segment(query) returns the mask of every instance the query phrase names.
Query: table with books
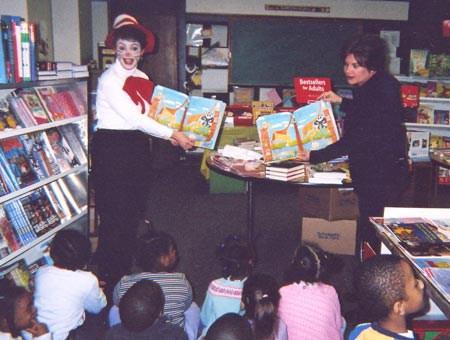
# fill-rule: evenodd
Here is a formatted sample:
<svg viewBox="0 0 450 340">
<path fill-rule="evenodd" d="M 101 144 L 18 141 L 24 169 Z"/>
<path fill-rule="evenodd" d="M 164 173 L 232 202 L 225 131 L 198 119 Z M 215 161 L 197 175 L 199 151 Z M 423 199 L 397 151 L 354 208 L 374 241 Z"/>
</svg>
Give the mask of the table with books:
<svg viewBox="0 0 450 340">
<path fill-rule="evenodd" d="M 385 208 L 385 217 L 370 217 L 371 221 L 376 230 L 379 237 L 389 251 L 403 257 L 411 264 L 419 277 L 423 280 L 432 299 L 446 317 L 450 319 L 450 209 Z"/>
</svg>

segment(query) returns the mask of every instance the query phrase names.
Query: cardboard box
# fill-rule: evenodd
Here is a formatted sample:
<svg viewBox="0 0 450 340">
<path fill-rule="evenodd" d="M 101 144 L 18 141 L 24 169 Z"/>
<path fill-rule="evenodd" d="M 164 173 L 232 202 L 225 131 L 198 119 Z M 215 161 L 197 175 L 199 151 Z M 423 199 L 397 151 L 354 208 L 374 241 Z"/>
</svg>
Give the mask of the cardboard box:
<svg viewBox="0 0 450 340">
<path fill-rule="evenodd" d="M 353 220 L 346 220 L 330 221 L 318 218 L 302 218 L 302 227 L 301 240 L 311 242 L 317 244 L 322 249 L 330 253 L 348 255 L 354 255 L 356 247 L 356 235 L 357 221 Z"/>
<path fill-rule="evenodd" d="M 322 218 L 330 221 L 339 220 L 355 220 L 359 218 L 358 200 L 356 195 L 352 188 L 329 188 L 307 187 L 302 186 L 299 190 L 300 208 L 303 217 L 311 217 Z"/>
</svg>

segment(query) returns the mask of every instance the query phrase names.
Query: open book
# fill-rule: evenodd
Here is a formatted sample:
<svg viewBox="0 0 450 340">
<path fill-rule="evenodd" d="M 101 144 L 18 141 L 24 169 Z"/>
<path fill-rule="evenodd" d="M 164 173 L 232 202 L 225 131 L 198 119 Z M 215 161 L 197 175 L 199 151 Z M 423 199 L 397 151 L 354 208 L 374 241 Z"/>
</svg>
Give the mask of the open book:
<svg viewBox="0 0 450 340">
<path fill-rule="evenodd" d="M 257 119 L 256 124 L 261 144 L 264 160 L 266 162 L 273 162 L 296 158 L 300 152 L 320 149 L 339 140 L 339 135 L 330 103 L 321 101 L 304 106 L 292 112 L 281 112 L 269 115 L 263 116 Z"/>
<path fill-rule="evenodd" d="M 154 90 L 151 101 L 151 107 L 147 114 L 151 118 L 162 124 L 171 128 L 177 131 L 181 131 L 190 138 L 195 140 L 195 146 L 208 149 L 214 149 L 225 111 L 226 104 L 221 101 L 209 98 L 190 96 L 172 89 L 157 85 Z"/>
</svg>

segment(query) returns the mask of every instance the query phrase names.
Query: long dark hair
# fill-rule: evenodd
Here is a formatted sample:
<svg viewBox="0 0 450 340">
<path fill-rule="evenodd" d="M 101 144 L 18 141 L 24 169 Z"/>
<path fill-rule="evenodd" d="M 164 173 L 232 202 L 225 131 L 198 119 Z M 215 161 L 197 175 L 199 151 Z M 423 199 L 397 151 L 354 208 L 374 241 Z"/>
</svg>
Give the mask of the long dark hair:
<svg viewBox="0 0 450 340">
<path fill-rule="evenodd" d="M 279 286 L 275 278 L 266 274 L 260 273 L 250 275 L 244 284 L 242 295 L 242 300 L 245 306 L 245 314 L 248 319 L 252 321 L 252 328 L 255 340 L 263 340 L 270 339 L 276 332 L 278 325 L 278 307 L 280 299 Z"/>
<path fill-rule="evenodd" d="M 371 34 L 364 34 L 366 35 L 361 35 L 348 41 L 343 48 L 342 53 L 342 60 L 345 61 L 345 59 L 348 55 L 353 54 L 358 64 L 366 68 L 370 71 L 382 71 L 386 70 L 387 62 L 387 50 L 385 41 L 377 35 Z"/>
</svg>

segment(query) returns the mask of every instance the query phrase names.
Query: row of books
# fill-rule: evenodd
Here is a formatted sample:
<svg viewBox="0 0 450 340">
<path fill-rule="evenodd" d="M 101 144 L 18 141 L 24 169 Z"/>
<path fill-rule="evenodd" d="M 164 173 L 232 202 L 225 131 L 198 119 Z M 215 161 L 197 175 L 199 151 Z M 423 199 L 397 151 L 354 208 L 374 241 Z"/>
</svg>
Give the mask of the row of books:
<svg viewBox="0 0 450 340">
<path fill-rule="evenodd" d="M 79 124 L 71 124 L 53 128 L 42 131 L 15 136 L 0 140 L 0 197 L 55 175 L 68 171 L 77 166 L 87 163 L 87 155 L 86 142 L 81 139 L 84 135 L 84 127 Z"/>
<path fill-rule="evenodd" d="M 422 124 L 430 124 L 449 125 L 450 113 L 450 102 L 446 106 L 445 103 L 440 103 L 434 104 L 430 102 L 425 103 L 421 103 L 417 110 L 417 115 L 416 122 Z"/>
<path fill-rule="evenodd" d="M 430 219 L 418 217 L 404 218 L 391 218 L 371 217 L 371 221 L 379 231 L 383 233 L 393 241 L 405 255 L 412 259 L 416 265 L 436 286 L 447 298 L 450 298 L 450 219 Z"/>
<path fill-rule="evenodd" d="M 442 53 L 438 54 L 436 53 L 432 53 L 426 49 L 413 49 L 410 51 L 410 55 L 409 74 L 411 75 L 425 77 L 441 77 L 450 76 L 450 55 Z"/>
<path fill-rule="evenodd" d="M 0 256 L 4 257 L 26 245 L 32 242 L 46 233 L 87 209 L 87 178 L 86 173 L 73 173 L 18 197 L 3 203 L 0 207 L 0 244 L 3 246 L 0 252 Z"/>
<path fill-rule="evenodd" d="M 87 111 L 87 84 L 82 82 L 77 82 L 70 84 L 49 86 L 41 86 L 25 88 L 18 88 L 8 94 L 0 110 L 0 130 L 8 130 L 29 127 L 65 119 L 86 115 Z"/>
<path fill-rule="evenodd" d="M 0 15 L 1 24 L 2 42 L 0 45 L 0 83 L 4 84 L 9 83 L 27 82 L 36 80 L 36 70 L 35 66 L 36 58 L 36 40 L 37 34 L 36 30 L 37 26 L 35 22 L 28 22 L 19 16 L 9 15 Z"/>
<path fill-rule="evenodd" d="M 87 65 L 76 65 L 71 62 L 45 62 L 45 63 L 39 63 L 38 67 L 37 76 L 37 80 L 52 80 L 59 79 L 82 78 L 89 77 L 89 71 Z M 43 64 L 45 65 L 45 67 L 41 66 Z"/>
</svg>

